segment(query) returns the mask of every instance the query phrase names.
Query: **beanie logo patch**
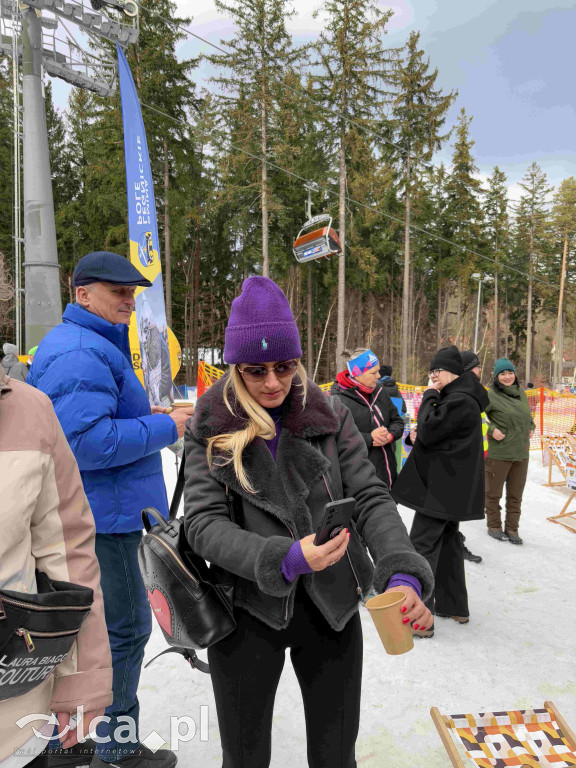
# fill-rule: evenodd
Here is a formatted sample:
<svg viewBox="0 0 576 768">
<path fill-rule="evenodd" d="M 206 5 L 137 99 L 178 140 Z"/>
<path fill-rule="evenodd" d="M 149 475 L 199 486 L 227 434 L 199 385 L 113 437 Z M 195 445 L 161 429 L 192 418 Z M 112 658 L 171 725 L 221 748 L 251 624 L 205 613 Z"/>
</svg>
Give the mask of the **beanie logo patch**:
<svg viewBox="0 0 576 768">
<path fill-rule="evenodd" d="M 265 338 L 262 338 L 262 342 L 261 340 L 263 350 L 265 351 L 268 349 L 268 345 Z"/>
</svg>

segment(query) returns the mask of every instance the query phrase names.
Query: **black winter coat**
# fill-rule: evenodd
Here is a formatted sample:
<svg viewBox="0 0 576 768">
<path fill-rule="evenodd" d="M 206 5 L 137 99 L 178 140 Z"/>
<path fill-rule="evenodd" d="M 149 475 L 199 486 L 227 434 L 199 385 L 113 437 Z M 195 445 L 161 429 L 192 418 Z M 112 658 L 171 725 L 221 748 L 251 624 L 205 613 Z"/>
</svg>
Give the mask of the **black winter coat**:
<svg viewBox="0 0 576 768">
<path fill-rule="evenodd" d="M 257 438 L 244 451 L 243 462 L 256 493 L 247 493 L 239 484 L 232 465 L 207 464 L 206 437 L 240 430 L 246 424 L 245 415 L 238 404 L 234 416 L 222 401 L 225 378 L 213 385 L 198 401 L 194 416 L 188 423 L 185 438 L 185 531 L 192 548 L 210 563 L 236 576 L 233 602 L 276 630 L 288 626 L 293 612 L 295 593 L 299 580 L 332 628 L 340 631 L 358 608 L 361 593 L 366 593 L 373 581 L 376 591 L 384 591 L 391 576 L 398 571 L 410 574 L 421 580 L 424 599 L 433 587 L 433 576 L 426 560 L 415 552 L 389 492 L 376 475 L 350 412 L 337 400 L 332 401 L 311 381 L 304 410 L 299 388 L 293 387 L 283 406 L 282 425 L 275 462 L 263 438 Z M 354 496 L 356 504 L 347 556 L 327 569 L 298 577 L 293 583 L 286 583 L 280 567 L 293 541 L 317 531 L 329 496 L 321 477 L 325 472 L 335 499 Z M 225 485 L 241 498 L 243 517 L 242 529 L 229 518 Z M 364 542 L 375 563 L 375 570 L 366 552 Z"/>
<path fill-rule="evenodd" d="M 472 371 L 463 374 L 439 392 L 431 389 L 424 393 L 417 420 L 417 437 L 413 448 L 392 490 L 392 496 L 398 502 L 423 514 L 440 519 L 462 521 L 484 518 L 484 464 L 481 414 L 488 404 L 488 394 Z"/>
<path fill-rule="evenodd" d="M 336 385 L 331 391 L 333 397 L 340 399 L 351 412 L 355 423 L 362 436 L 368 450 L 368 456 L 375 468 L 378 476 L 389 489 L 397 477 L 397 468 L 394 441 L 383 447 L 374 447 L 371 432 L 378 427 L 373 419 L 369 406 L 357 393 L 357 388 L 346 389 Z M 377 406 L 382 415 L 381 424 L 386 427 L 393 436 L 395 441 L 402 438 L 404 430 L 404 422 L 382 385 L 378 384 L 371 395 L 364 395 L 373 406 Z"/>
</svg>

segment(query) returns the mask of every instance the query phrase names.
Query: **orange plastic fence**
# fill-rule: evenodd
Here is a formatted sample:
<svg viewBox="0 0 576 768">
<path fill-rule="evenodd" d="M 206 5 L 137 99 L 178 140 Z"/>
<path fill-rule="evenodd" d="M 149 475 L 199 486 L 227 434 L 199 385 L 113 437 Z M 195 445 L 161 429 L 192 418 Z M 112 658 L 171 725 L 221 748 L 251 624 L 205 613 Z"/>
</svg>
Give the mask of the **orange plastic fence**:
<svg viewBox="0 0 576 768">
<path fill-rule="evenodd" d="M 531 442 L 531 449 L 541 449 L 540 439 L 541 435 L 552 435 L 569 433 L 576 434 L 576 395 L 570 394 L 563 394 L 544 388 L 526 390 L 526 392 L 533 418 L 536 425 L 536 429 Z M 407 411 L 411 420 L 415 422 L 425 387 L 398 383 L 398 387 L 407 405 Z M 202 394 L 216 381 L 224 375 L 224 371 L 200 361 L 198 372 L 198 397 Z M 328 394 L 334 382 L 319 385 L 323 391 Z"/>
</svg>

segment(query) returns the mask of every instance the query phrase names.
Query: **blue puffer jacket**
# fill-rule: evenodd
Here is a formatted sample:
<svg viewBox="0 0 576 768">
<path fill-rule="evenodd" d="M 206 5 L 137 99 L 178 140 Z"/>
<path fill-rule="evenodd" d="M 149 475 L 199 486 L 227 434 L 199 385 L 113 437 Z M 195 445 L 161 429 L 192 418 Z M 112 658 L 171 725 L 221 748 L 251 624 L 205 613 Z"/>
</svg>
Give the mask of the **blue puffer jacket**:
<svg viewBox="0 0 576 768">
<path fill-rule="evenodd" d="M 27 381 L 49 396 L 80 468 L 85 491 L 91 506 L 98 533 L 126 533 L 142 529 L 141 510 L 147 506 L 154 506 L 165 515 L 169 512 L 159 450 L 177 441 L 177 431 L 174 421 L 166 414 L 152 415 L 146 394 L 131 366 L 127 326 L 123 324 L 114 325 L 77 305 L 68 305 L 63 316 L 63 323 L 52 330 L 39 345 Z"/>
</svg>

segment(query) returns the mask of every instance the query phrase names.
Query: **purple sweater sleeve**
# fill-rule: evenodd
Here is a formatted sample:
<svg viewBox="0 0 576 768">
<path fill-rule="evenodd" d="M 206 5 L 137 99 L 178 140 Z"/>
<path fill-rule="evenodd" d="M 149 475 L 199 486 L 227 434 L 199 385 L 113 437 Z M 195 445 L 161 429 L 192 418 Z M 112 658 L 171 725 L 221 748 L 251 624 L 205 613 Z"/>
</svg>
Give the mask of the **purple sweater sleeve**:
<svg viewBox="0 0 576 768">
<path fill-rule="evenodd" d="M 289 583 L 293 582 L 297 576 L 308 573 L 312 573 L 312 570 L 303 554 L 299 539 L 292 544 L 282 563 L 281 570 L 285 580 Z"/>
<path fill-rule="evenodd" d="M 417 578 L 407 574 L 401 573 L 396 573 L 391 577 L 387 586 L 387 589 L 403 585 L 411 587 L 416 592 L 419 597 L 421 597 L 422 589 L 420 581 Z"/>
</svg>

